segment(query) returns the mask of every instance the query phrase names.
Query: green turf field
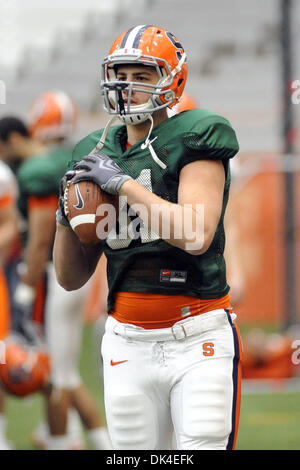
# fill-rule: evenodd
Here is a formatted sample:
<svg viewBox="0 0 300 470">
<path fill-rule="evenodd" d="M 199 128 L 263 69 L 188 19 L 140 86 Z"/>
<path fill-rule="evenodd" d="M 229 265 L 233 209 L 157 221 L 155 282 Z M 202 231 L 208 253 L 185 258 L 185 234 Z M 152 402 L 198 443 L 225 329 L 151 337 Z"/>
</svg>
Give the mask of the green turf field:
<svg viewBox="0 0 300 470">
<path fill-rule="evenodd" d="M 282 450 L 293 450 L 300 449 L 300 392 L 288 393 L 277 392 L 250 394 L 243 393 L 240 420 L 240 427 L 237 444 L 237 449 L 244 450 Z M 7 402 L 8 432 L 8 438 L 15 449 L 32 449 L 29 438 L 32 431 L 42 418 L 43 414 L 43 400 L 37 395 L 32 398 L 24 399 L 9 398 Z M 83 377 L 97 401 L 103 412 L 102 387 L 97 371 L 98 365 L 94 333 L 90 327 L 86 327 L 84 332 L 83 345 L 83 353 L 81 359 L 81 371 Z"/>
<path fill-rule="evenodd" d="M 237 444 L 237 449 L 244 450 L 293 450 L 300 449 L 300 391 L 297 393 L 274 393 L 243 395 L 242 400 L 240 420 L 240 429 Z"/>
</svg>

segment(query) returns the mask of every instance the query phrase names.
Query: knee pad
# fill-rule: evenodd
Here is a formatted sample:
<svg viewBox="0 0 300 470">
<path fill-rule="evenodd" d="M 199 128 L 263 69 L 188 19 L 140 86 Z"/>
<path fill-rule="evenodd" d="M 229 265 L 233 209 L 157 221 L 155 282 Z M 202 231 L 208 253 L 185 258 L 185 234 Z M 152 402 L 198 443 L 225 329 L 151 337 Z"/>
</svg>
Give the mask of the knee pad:
<svg viewBox="0 0 300 470">
<path fill-rule="evenodd" d="M 184 380 L 182 392 L 182 428 L 183 432 L 187 437 L 198 440 L 204 443 L 226 440 L 231 431 L 232 395 L 232 384 L 227 374 L 221 371 L 217 374 L 205 374 L 205 381 L 200 373 L 190 374 L 188 380 Z"/>
<path fill-rule="evenodd" d="M 106 408 L 107 422 L 110 435 L 113 444 L 113 448 L 125 450 L 128 449 L 142 450 L 147 449 L 154 449 L 157 441 L 157 425 L 154 411 L 151 399 L 143 394 L 130 394 L 132 395 L 114 396 L 109 396 L 106 400 Z"/>
</svg>

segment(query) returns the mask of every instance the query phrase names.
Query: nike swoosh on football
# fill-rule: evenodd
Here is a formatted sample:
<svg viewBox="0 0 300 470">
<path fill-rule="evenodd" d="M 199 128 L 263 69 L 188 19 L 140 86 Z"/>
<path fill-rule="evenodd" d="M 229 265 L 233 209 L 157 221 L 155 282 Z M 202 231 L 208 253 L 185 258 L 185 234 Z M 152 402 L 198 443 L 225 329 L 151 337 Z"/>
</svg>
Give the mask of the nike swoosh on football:
<svg viewBox="0 0 300 470">
<path fill-rule="evenodd" d="M 128 360 L 118 361 L 116 362 L 112 360 L 110 362 L 111 367 L 112 366 L 118 365 L 123 363 L 128 362 Z"/>
<path fill-rule="evenodd" d="M 75 188 L 77 199 L 77 204 L 72 206 L 74 207 L 74 208 L 79 210 L 83 209 L 84 205 L 84 201 L 80 192 L 78 185 L 76 183 Z"/>
</svg>

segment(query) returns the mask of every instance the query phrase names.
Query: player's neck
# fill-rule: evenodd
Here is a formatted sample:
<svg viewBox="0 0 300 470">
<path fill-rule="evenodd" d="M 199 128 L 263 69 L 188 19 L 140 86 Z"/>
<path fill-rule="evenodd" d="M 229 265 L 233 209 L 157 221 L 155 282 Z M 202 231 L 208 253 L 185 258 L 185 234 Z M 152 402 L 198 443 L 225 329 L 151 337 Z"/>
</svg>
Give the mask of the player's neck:
<svg viewBox="0 0 300 470">
<path fill-rule="evenodd" d="M 128 144 L 133 145 L 138 142 L 144 138 L 146 138 L 149 132 L 151 124 L 151 120 L 147 120 L 137 125 L 127 125 Z M 168 118 L 166 109 L 162 110 L 152 114 L 153 120 L 153 129 L 157 126 L 162 122 Z"/>
</svg>

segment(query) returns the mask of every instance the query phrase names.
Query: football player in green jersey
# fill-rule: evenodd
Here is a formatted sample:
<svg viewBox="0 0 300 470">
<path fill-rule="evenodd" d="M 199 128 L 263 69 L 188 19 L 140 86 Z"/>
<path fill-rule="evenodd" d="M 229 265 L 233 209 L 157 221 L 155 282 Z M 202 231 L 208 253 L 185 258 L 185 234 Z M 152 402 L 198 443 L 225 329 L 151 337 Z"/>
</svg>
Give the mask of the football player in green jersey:
<svg viewBox="0 0 300 470">
<path fill-rule="evenodd" d="M 35 337 L 35 333 L 32 322 L 42 324 L 43 332 L 51 358 L 51 377 L 52 393 L 47 394 L 47 406 L 48 426 L 43 426 L 39 432 L 35 432 L 35 442 L 50 449 L 82 448 L 83 442 L 78 431 L 74 440 L 72 431 L 67 434 L 67 428 L 69 417 L 74 423 L 74 411 L 67 413 L 72 405 L 81 416 L 88 431 L 88 436 L 93 448 L 100 449 L 110 447 L 98 408 L 82 382 L 78 369 L 78 363 L 81 344 L 82 320 L 82 305 L 86 291 L 79 291 L 76 296 L 69 294 L 58 285 L 51 260 L 52 249 L 55 230 L 55 215 L 58 198 L 59 181 L 65 172 L 72 153 L 64 141 L 73 127 L 75 109 L 68 96 L 62 92 L 55 91 L 46 93 L 36 99 L 31 109 L 28 127 L 17 118 L 8 117 L 0 120 L 0 152 L 9 160 L 17 158 L 20 162 L 17 174 L 19 189 L 19 209 L 27 226 L 23 243 L 23 267 L 17 287 L 14 293 L 13 303 L 17 326 L 13 323 L 13 330 Z"/>
<path fill-rule="evenodd" d="M 108 297 L 108 317 L 102 347 L 107 422 L 113 446 L 117 449 L 169 449 L 173 428 L 177 449 L 233 449 L 236 441 L 240 398 L 240 341 L 234 315 L 231 310 L 224 257 L 225 237 L 223 223 L 230 185 L 229 160 L 238 153 L 238 145 L 234 130 L 226 119 L 208 110 L 190 110 L 169 118 L 167 111 L 178 103 L 183 92 L 187 77 L 186 54 L 181 44 L 173 34 L 158 26 L 138 25 L 124 32 L 116 39 L 102 65 L 101 85 L 105 109 L 112 116 L 105 128 L 90 134 L 76 146 L 73 153 L 73 166 L 62 180 L 54 252 L 54 262 L 58 281 L 66 290 L 76 290 L 86 283 L 94 271 L 103 249 L 107 257 Z M 65 210 L 64 191 L 71 178 L 74 183 L 88 179 L 99 185 L 102 190 L 121 197 L 118 223 L 107 233 L 97 227 L 99 243 L 93 246 L 81 244 L 69 224 Z M 112 125 L 116 117 L 124 122 L 120 125 Z"/>
</svg>

